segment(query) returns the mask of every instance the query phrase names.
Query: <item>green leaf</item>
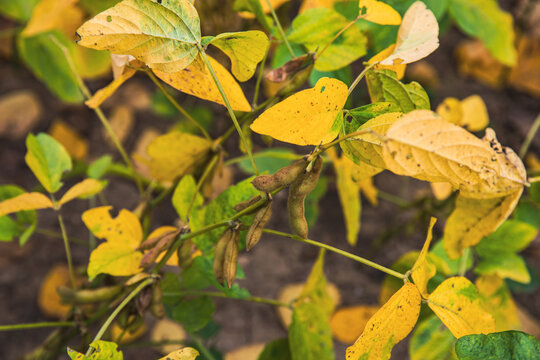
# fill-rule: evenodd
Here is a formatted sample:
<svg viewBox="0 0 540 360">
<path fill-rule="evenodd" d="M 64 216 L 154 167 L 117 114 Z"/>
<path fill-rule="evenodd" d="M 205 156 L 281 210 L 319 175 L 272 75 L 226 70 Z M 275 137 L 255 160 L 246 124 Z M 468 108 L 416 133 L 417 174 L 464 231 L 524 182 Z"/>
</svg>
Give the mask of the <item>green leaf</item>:
<svg viewBox="0 0 540 360">
<path fill-rule="evenodd" d="M 71 170 L 72 166 L 71 158 L 63 146 L 50 136 L 44 133 L 41 133 L 36 136 L 29 134 L 26 140 L 27 152 L 25 158 L 26 163 L 45 189 L 50 193 L 54 193 L 62 187 L 63 183 L 61 182 L 62 174 L 67 171 Z"/>
<path fill-rule="evenodd" d="M 287 338 L 282 338 L 284 339 L 279 339 L 269 342 L 265 347 L 259 356 L 257 360 L 292 360 L 291 353 L 289 346 L 289 342 Z"/>
<path fill-rule="evenodd" d="M 431 316 L 418 325 L 417 325 L 410 342 L 409 350 L 410 360 L 452 360 L 457 359 L 453 349 L 456 339 L 448 329 L 442 323 L 437 316 Z"/>
<path fill-rule="evenodd" d="M 517 53 L 514 44 L 515 35 L 512 16 L 508 13 L 500 9 L 496 0 L 451 0 L 449 6 L 450 13 L 462 31 L 471 36 L 481 39 L 485 45 L 490 51 L 494 57 L 504 64 L 510 66 L 515 65 L 517 60 Z"/>
<path fill-rule="evenodd" d="M 522 283 L 529 283 L 531 279 L 524 259 L 520 256 L 511 252 L 499 252 L 495 253 L 491 253 L 487 256 L 481 258 L 475 268 L 475 273 L 486 275 L 495 274 L 504 279 L 510 279 Z"/>
<path fill-rule="evenodd" d="M 482 240 L 476 247 L 476 251 L 483 257 L 487 257 L 492 254 L 510 252 L 519 252 L 523 250 L 535 239 L 538 232 L 537 228 L 527 223 L 516 220 L 507 220 L 497 228 L 495 232 L 484 238 Z"/>
<path fill-rule="evenodd" d="M 455 349 L 459 360 L 511 360 L 540 359 L 540 342 L 530 335 L 520 331 L 506 331 L 504 332 L 492 333 L 487 335 L 479 334 L 470 335 L 462 337 L 457 341 Z"/>
<path fill-rule="evenodd" d="M 37 223 L 37 218 L 36 211 L 32 210 L 33 211 L 21 211 L 17 213 L 15 218 L 8 216 L 4 216 L 0 217 L 0 241 L 11 241 L 15 238 L 19 237 L 19 244 L 23 246 L 35 230 Z M 20 187 L 13 185 L 2 185 L 0 188 L 0 202 L 13 198 L 26 192 Z"/>
<path fill-rule="evenodd" d="M 284 148 L 271 148 L 262 150 L 254 155 L 254 159 L 258 169 L 262 173 L 267 172 L 272 174 L 284 167 L 289 165 L 294 160 L 296 160 L 300 157 L 290 149 Z M 247 157 L 238 162 L 239 168 L 248 174 L 254 174 L 254 171 L 250 161 Z"/>
<path fill-rule="evenodd" d="M 189 215 L 188 210 L 197 187 L 194 179 L 192 175 L 185 175 L 178 184 L 174 191 L 172 199 L 172 203 L 180 218 L 184 223 L 187 223 Z M 202 206 L 204 200 L 201 195 L 197 193 L 194 200 L 193 205 L 193 210 Z"/>
<path fill-rule="evenodd" d="M 112 156 L 108 155 L 104 155 L 91 163 L 87 169 L 87 173 L 88 177 L 95 179 L 101 179 L 106 173 L 112 163 Z"/>
<path fill-rule="evenodd" d="M 33 8 L 40 0 L 19 0 L 15 1 L 11 0 L 0 0 L 0 13 L 8 17 L 12 18 L 21 22 L 25 22 L 29 20 L 31 16 Z"/>
<path fill-rule="evenodd" d="M 448 255 L 444 249 L 443 240 L 439 240 L 431 249 L 430 253 L 435 255 L 441 259 L 445 263 L 448 268 L 448 272 L 444 275 L 455 275 L 459 273 L 461 264 L 463 260 L 463 256 L 468 256 L 467 263 L 465 269 L 468 270 L 471 268 L 473 262 L 472 259 L 471 252 L 467 252 L 460 257 L 454 260 L 449 258 Z"/>
<path fill-rule="evenodd" d="M 448 4 L 450 0 L 421 0 L 426 4 L 427 8 L 431 10 L 439 22 L 446 13 L 448 8 Z M 402 15 L 406 12 L 409 7 L 417 0 L 387 0 L 386 3 L 391 6 Z"/>
<path fill-rule="evenodd" d="M 343 82 L 348 85 L 350 85 L 352 81 L 352 71 L 350 66 L 345 66 L 345 67 L 332 71 L 321 71 L 314 69 L 312 71 L 309 78 L 309 84 L 313 87 L 316 85 L 317 81 L 324 77 L 329 77 L 337 79 Z"/>
<path fill-rule="evenodd" d="M 540 227 L 540 209 L 531 202 L 530 201 L 522 200 L 518 205 L 515 211 L 514 215 L 514 219 L 519 221 L 524 222 L 536 228 Z M 540 184 L 540 183 L 534 183 L 530 185 L 532 186 L 534 184 Z"/>
<path fill-rule="evenodd" d="M 323 272 L 324 258 L 324 251 L 321 251 L 318 259 L 315 264 L 300 296 L 296 302 L 292 317 L 292 322 L 289 329 L 289 342 L 292 358 L 294 360 L 316 359 L 319 360 L 334 359 L 334 355 L 331 330 L 330 325 L 330 317 L 334 309 L 334 303 L 327 291 L 326 283 L 326 279 Z"/>
<path fill-rule="evenodd" d="M 406 113 L 418 109 L 430 109 L 430 102 L 427 94 L 420 84 L 414 81 L 408 84 L 404 84 L 396 78 L 396 73 L 392 70 L 371 70 L 367 72 L 366 77 L 369 92 L 372 102 L 390 102 L 400 107 L 402 112 Z"/>
<path fill-rule="evenodd" d="M 69 51 L 71 56 L 74 56 L 74 49 L 75 45 L 62 33 L 58 31 L 49 31 L 30 37 L 19 36 L 17 39 L 17 47 L 23 61 L 30 68 L 37 78 L 44 82 L 47 87 L 58 97 L 64 101 L 72 103 L 78 103 L 82 102 L 84 98 L 79 88 L 76 77 L 73 73 L 66 58 L 64 53 L 52 39 L 52 36 Z"/>
<path fill-rule="evenodd" d="M 277 46 L 275 50 L 272 58 L 271 65 L 272 69 L 279 68 L 292 59 L 290 52 L 288 50 L 286 45 L 282 43 Z M 295 43 L 290 43 L 291 47 L 293 51 L 296 56 L 300 56 L 306 54 L 306 52 L 303 46 Z M 316 84 L 312 84 L 313 87 Z"/>
<path fill-rule="evenodd" d="M 198 53 L 197 44 L 201 42 L 200 21 L 196 10 L 190 0 L 165 0 L 161 1 L 143 0 L 124 0 L 114 6 L 100 13 L 82 25 L 77 31 L 79 38 L 78 45 L 101 50 L 108 50 L 116 54 L 131 55 L 154 69 L 170 73 L 181 71 L 193 62 Z"/>
<path fill-rule="evenodd" d="M 193 332 L 203 328 L 205 326 L 211 321 L 213 313 L 215 312 L 215 306 L 213 300 L 207 296 L 189 299 L 184 299 L 177 303 L 177 304 L 172 311 L 172 318 L 176 321 L 182 324 L 186 331 Z"/>
<path fill-rule="evenodd" d="M 214 37 L 207 43 L 215 46 L 224 52 L 231 59 L 231 70 L 233 74 L 239 81 L 243 82 L 249 80 L 255 72 L 257 65 L 264 57 L 269 45 L 268 37 L 262 31 L 245 31 L 243 32 L 237 32 L 223 33 Z"/>
<path fill-rule="evenodd" d="M 91 343 L 90 347 L 94 349 L 93 353 L 89 356 L 86 356 L 72 349 L 68 348 L 67 350 L 69 357 L 73 360 L 123 360 L 123 356 L 122 352 L 117 350 L 118 345 L 113 342 L 99 340 Z"/>
<path fill-rule="evenodd" d="M 101 12 L 106 10 L 114 6 L 122 0 L 79 0 L 79 2 L 84 9 L 92 16 L 94 16 Z"/>
<path fill-rule="evenodd" d="M 357 131 L 359 127 L 371 119 L 385 113 L 396 112 L 400 112 L 401 108 L 397 105 L 391 102 L 376 102 L 371 104 L 370 104 L 353 109 L 349 110 L 348 111 L 345 123 L 344 124 L 344 135 Z"/>
</svg>

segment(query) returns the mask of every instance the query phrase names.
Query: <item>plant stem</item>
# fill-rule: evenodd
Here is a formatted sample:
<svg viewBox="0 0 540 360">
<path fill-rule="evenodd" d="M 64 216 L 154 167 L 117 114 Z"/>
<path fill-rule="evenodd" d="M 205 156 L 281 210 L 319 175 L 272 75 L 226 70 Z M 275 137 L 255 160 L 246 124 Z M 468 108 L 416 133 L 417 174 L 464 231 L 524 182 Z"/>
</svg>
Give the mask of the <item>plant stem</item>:
<svg viewBox="0 0 540 360">
<path fill-rule="evenodd" d="M 216 359 L 210 351 L 203 343 L 199 337 L 190 332 L 188 332 L 188 333 L 190 337 L 201 352 L 205 359 L 208 360 L 216 360 Z"/>
<path fill-rule="evenodd" d="M 466 248 L 463 253 L 460 264 L 459 271 L 460 276 L 464 276 L 466 272 L 467 268 L 468 261 L 470 254 L 470 248 Z"/>
<path fill-rule="evenodd" d="M 354 20 L 349 23 L 336 34 L 325 46 L 325 47 L 316 54 L 316 58 L 319 58 L 336 39 L 352 26 L 360 19 L 365 16 L 359 14 Z"/>
<path fill-rule="evenodd" d="M 406 275 L 385 267 L 376 263 L 366 259 L 337 248 L 312 240 L 303 238 L 299 236 L 274 230 L 269 229 L 265 229 L 264 232 L 288 238 L 305 243 L 329 250 L 356 261 L 368 266 L 372 267 L 389 275 L 396 277 L 400 279 L 405 279 Z"/>
<path fill-rule="evenodd" d="M 72 327 L 78 325 L 74 322 L 65 321 L 67 322 L 44 322 L 24 324 L 2 325 L 0 325 L 0 331 L 8 331 L 17 330 L 32 329 L 50 327 Z"/>
<path fill-rule="evenodd" d="M 256 108 L 257 106 L 258 98 L 263 75 L 268 55 L 270 50 L 270 46 L 269 45 L 260 64 L 259 69 L 259 73 L 257 77 L 256 83 L 253 100 L 252 101 L 252 108 Z M 273 42 L 272 41 L 272 36 L 270 36 L 269 43 Z"/>
<path fill-rule="evenodd" d="M 533 123 L 527 134 L 526 138 L 523 143 L 519 151 L 519 155 L 522 160 L 525 156 L 536 134 L 540 128 L 540 114 L 539 114 Z"/>
<path fill-rule="evenodd" d="M 326 144 L 315 151 L 310 155 L 310 159 L 307 160 L 311 161 L 314 160 L 316 156 L 334 146 L 345 140 L 361 135 L 368 133 L 374 133 L 373 131 L 369 129 L 364 129 L 366 130 L 359 130 L 343 136 L 331 142 Z"/>
<path fill-rule="evenodd" d="M 215 155 L 208 164 L 205 169 L 203 173 L 199 179 L 194 193 L 190 201 L 188 208 L 186 212 L 189 215 L 201 188 L 204 182 L 214 167 L 220 155 Z"/>
<path fill-rule="evenodd" d="M 100 340 L 108 328 L 112 323 L 116 317 L 125 306 L 141 291 L 148 285 L 155 281 L 154 278 L 148 278 L 138 285 L 114 310 L 101 327 L 96 335 L 92 341 L 93 342 Z M 93 353 L 93 349 L 91 346 L 86 352 L 85 356 L 89 356 Z"/>
<path fill-rule="evenodd" d="M 294 58 L 296 57 L 289 42 L 287 38 L 280 22 L 270 1 L 271 0 L 266 0 L 268 6 L 270 10 L 279 32 L 291 56 Z"/>
<path fill-rule="evenodd" d="M 41 229 L 37 228 L 35 230 L 36 233 L 51 237 L 58 238 L 62 238 L 62 234 L 57 232 L 45 229 Z M 72 237 L 67 238 L 69 241 L 77 244 L 78 245 L 84 246 L 88 246 L 88 243 L 80 239 Z"/>
<path fill-rule="evenodd" d="M 257 153 L 252 156 L 256 159 L 264 157 L 277 159 L 292 160 L 297 160 L 303 157 L 303 155 L 299 155 L 286 153 L 277 153 L 273 154 L 267 153 Z M 230 159 L 225 162 L 224 161 L 224 166 L 226 166 L 238 163 L 242 161 L 247 160 L 250 158 L 246 156 L 238 156 L 240 157 L 232 158 Z"/>
<path fill-rule="evenodd" d="M 74 272 L 72 263 L 72 259 L 69 241 L 66 230 L 62 215 L 61 214 L 59 209 L 56 209 L 57 216 L 60 227 L 63 240 L 65 249 L 68 267 L 70 279 L 71 287 L 74 290 L 76 290 L 76 286 Z"/>
<path fill-rule="evenodd" d="M 357 77 L 353 82 L 349 88 L 348 93 L 349 97 L 350 95 L 354 89 L 362 79 L 364 77 L 368 70 L 369 70 L 377 64 L 378 63 L 373 63 L 364 68 L 364 69 Z"/>
<path fill-rule="evenodd" d="M 257 167 L 253 158 L 252 152 L 245 138 L 237 119 L 235 114 L 231 107 L 231 106 L 222 86 L 204 50 L 200 44 L 196 44 L 208 69 L 217 87 L 228 110 L 230 116 L 238 133 L 243 144 L 247 152 L 251 162 L 257 176 L 259 173 Z"/>
<path fill-rule="evenodd" d="M 228 295 L 221 292 L 209 291 L 190 291 L 164 292 L 163 295 L 165 297 L 190 296 L 206 296 L 231 299 L 257 303 L 266 304 L 279 307 L 286 307 L 290 308 L 292 306 L 290 304 L 273 299 L 252 296 L 247 298 L 232 297 Z"/>
<path fill-rule="evenodd" d="M 174 98 L 165 88 L 159 79 L 155 76 L 151 70 L 146 68 L 142 70 L 146 73 L 149 77 L 175 108 L 202 133 L 204 137 L 210 141 L 212 141 L 212 139 L 202 125 L 199 124 Z"/>
<path fill-rule="evenodd" d="M 408 207 L 410 204 L 408 202 L 397 196 L 386 192 L 379 189 L 378 192 L 378 196 L 382 199 L 386 201 L 390 202 L 400 207 Z"/>
</svg>

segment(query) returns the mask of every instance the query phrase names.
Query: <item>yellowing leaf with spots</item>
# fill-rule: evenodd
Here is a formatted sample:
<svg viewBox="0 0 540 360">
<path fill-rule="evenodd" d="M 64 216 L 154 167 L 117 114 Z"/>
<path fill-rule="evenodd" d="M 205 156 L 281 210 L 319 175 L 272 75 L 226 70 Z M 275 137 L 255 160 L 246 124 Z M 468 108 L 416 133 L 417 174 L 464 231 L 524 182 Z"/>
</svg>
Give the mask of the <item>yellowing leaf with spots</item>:
<svg viewBox="0 0 540 360">
<path fill-rule="evenodd" d="M 127 276 L 135 274 L 143 270 L 138 266 L 142 257 L 142 253 L 137 251 L 142 239 L 142 229 L 137 216 L 128 210 L 122 209 L 116 218 L 112 218 L 110 212 L 112 206 L 105 206 L 88 210 L 83 213 L 82 219 L 86 226 L 97 238 L 107 240 L 91 252 L 87 271 L 89 278 L 92 279 L 100 273 L 104 273 L 116 276 Z"/>
<path fill-rule="evenodd" d="M 500 197 L 514 192 L 523 187 L 526 182 L 523 177 L 524 169 L 520 159 L 507 149 L 503 150 L 493 136 L 484 140 L 479 139 L 462 128 L 439 117 L 434 113 L 428 110 L 417 110 L 404 115 L 390 127 L 386 133 L 386 140 L 383 149 L 383 157 L 386 168 L 397 174 L 409 176 L 422 180 L 433 182 L 450 182 L 455 189 L 460 189 L 462 195 L 473 198 L 487 198 Z"/>
<path fill-rule="evenodd" d="M 395 48 L 392 54 L 381 62 L 382 65 L 386 65 L 405 64 L 417 61 L 427 56 L 437 49 L 439 45 L 438 35 L 439 31 L 438 23 L 434 15 L 426 6 L 422 1 L 414 2 L 404 15 L 403 20 L 399 29 Z"/>
<path fill-rule="evenodd" d="M 195 61 L 192 65 L 181 71 L 170 73 L 157 70 L 154 70 L 155 75 L 165 82 L 178 90 L 191 95 L 220 104 L 225 106 L 224 102 L 218 88 L 207 68 L 198 61 Z M 252 109 L 241 88 L 227 69 L 214 59 L 209 57 L 210 63 L 215 72 L 218 79 L 221 84 L 233 110 L 248 112 Z"/>
<path fill-rule="evenodd" d="M 511 330 L 522 330 L 521 323 L 518 314 L 518 310 L 510 292 L 504 280 L 500 277 L 496 275 L 482 275 L 475 282 L 477 288 L 480 296 L 483 300 L 487 310 L 491 313 L 495 320 L 495 331 L 499 332 Z"/>
<path fill-rule="evenodd" d="M 182 70 L 193 62 L 198 53 L 197 45 L 201 40 L 199 16 L 191 0 L 165 0 L 161 1 L 145 0 L 124 0 L 116 5 L 100 13 L 81 26 L 76 32 L 80 38 L 77 44 L 99 50 L 108 50 L 114 54 L 131 55 L 145 63 L 151 68 L 167 72 L 174 72 Z"/>
<path fill-rule="evenodd" d="M 233 74 L 239 81 L 243 82 L 249 80 L 255 72 L 257 65 L 264 57 L 269 45 L 269 40 L 265 33 L 258 31 L 247 31 L 243 32 L 223 33 L 211 39 L 208 44 L 214 45 L 225 53 L 230 58 L 231 64 L 231 70 Z"/>
<path fill-rule="evenodd" d="M 361 335 L 369 319 L 379 310 L 380 306 L 364 305 L 355 306 L 339 309 L 333 315 L 330 322 L 333 336 L 338 340 L 346 344 L 351 344 Z"/>
<path fill-rule="evenodd" d="M 406 64 L 384 65 L 380 64 L 379 62 L 385 59 L 391 55 L 394 52 L 396 44 L 391 45 L 372 57 L 368 62 L 370 64 L 377 64 L 373 67 L 378 70 L 383 69 L 391 70 L 396 73 L 396 77 L 399 81 L 404 77 L 406 68 Z"/>
<path fill-rule="evenodd" d="M 429 225 L 427 237 L 419 256 L 411 270 L 411 275 L 414 282 L 423 297 L 427 298 L 429 295 L 427 291 L 427 285 L 430 279 L 436 274 L 437 270 L 435 265 L 429 260 L 427 256 L 429 249 L 430 244 L 433 237 L 432 230 L 433 232 L 433 227 L 436 223 L 436 219 L 432 217 Z"/>
<path fill-rule="evenodd" d="M 443 239 L 445 251 L 451 259 L 457 259 L 463 254 L 463 250 L 477 244 L 486 236 L 492 233 L 508 218 L 515 208 L 521 196 L 523 189 L 519 189 L 515 193 L 502 197 L 486 199 L 474 199 L 465 197 L 461 195 L 458 196 L 454 210 L 447 220 L 444 230 L 444 235 Z"/>
<path fill-rule="evenodd" d="M 360 0 L 359 3 L 360 14 L 362 15 L 362 19 L 375 23 L 382 25 L 400 25 L 401 21 L 401 15 L 389 5 L 381 1 L 373 0 Z"/>
<path fill-rule="evenodd" d="M 59 202 L 60 206 L 76 198 L 87 198 L 94 195 L 98 194 L 102 190 L 104 186 L 102 182 L 95 179 L 85 179 L 75 185 L 66 192 L 62 197 Z"/>
<path fill-rule="evenodd" d="M 479 131 L 484 129 L 489 123 L 489 117 L 485 103 L 479 95 L 472 95 L 460 101 L 452 97 L 446 98 L 437 108 L 436 112 L 442 117 L 448 121 L 465 128 L 470 131 Z"/>
<path fill-rule="evenodd" d="M 0 203 L 0 217 L 9 214 L 27 210 L 33 210 L 49 208 L 53 208 L 54 206 L 50 199 L 46 196 L 40 193 L 34 192 L 30 193 L 25 193 L 17 196 L 13 198 L 8 199 Z"/>
<path fill-rule="evenodd" d="M 72 38 L 76 29 L 83 21 L 84 15 L 83 11 L 76 6 L 77 0 L 42 0 L 37 3 L 32 12 L 32 15 L 25 28 L 22 32 L 22 36 L 30 37 L 46 31 L 57 29 L 60 30 L 70 38 Z"/>
<path fill-rule="evenodd" d="M 172 352 L 165 356 L 157 360 L 194 360 L 199 356 L 199 352 L 195 349 L 190 347 L 186 347 Z"/>
<path fill-rule="evenodd" d="M 299 145 L 318 145 L 330 142 L 337 136 L 339 129 L 334 126 L 336 118 L 342 110 L 348 96 L 348 88 L 343 82 L 332 78 L 321 78 L 313 88 L 298 92 L 267 110 L 257 118 L 251 126 L 253 131 L 263 135 L 268 135 L 278 140 Z"/>
<path fill-rule="evenodd" d="M 347 348 L 346 355 L 346 360 L 385 360 L 390 359 L 391 351 L 393 347 L 410 333 L 416 324 L 420 312 L 421 302 L 421 296 L 416 286 L 410 282 L 402 286 L 375 314 L 368 322 L 363 333 L 356 341 L 353 345 Z"/>
<path fill-rule="evenodd" d="M 464 277 L 452 277 L 442 282 L 433 292 L 429 297 L 428 301 L 428 305 L 448 328 L 456 338 L 473 334 L 487 334 L 495 331 L 495 323 L 493 317 L 485 309 L 474 284 Z"/>
</svg>

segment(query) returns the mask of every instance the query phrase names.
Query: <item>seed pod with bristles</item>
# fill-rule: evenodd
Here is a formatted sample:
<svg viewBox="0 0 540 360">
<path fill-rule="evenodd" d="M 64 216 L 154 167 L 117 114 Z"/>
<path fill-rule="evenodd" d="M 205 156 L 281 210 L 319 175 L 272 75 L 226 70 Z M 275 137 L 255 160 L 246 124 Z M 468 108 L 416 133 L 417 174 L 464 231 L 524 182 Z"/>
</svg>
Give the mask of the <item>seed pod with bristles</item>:
<svg viewBox="0 0 540 360">
<path fill-rule="evenodd" d="M 249 252 L 259 241 L 262 235 L 264 228 L 267 224 L 271 218 L 272 214 L 272 202 L 270 198 L 268 203 L 256 213 L 253 222 L 248 231 L 246 237 L 246 248 Z"/>
<path fill-rule="evenodd" d="M 232 229 L 227 229 L 219 240 L 216 246 L 214 257 L 213 266 L 213 272 L 218 282 L 222 283 L 224 278 L 224 266 L 225 254 L 227 245 L 232 237 L 233 233 Z"/>
<path fill-rule="evenodd" d="M 308 227 L 305 215 L 305 197 L 316 187 L 322 168 L 322 157 L 317 157 L 310 172 L 305 173 L 300 177 L 290 186 L 287 206 L 288 208 L 290 226 L 293 233 L 306 239 L 308 235 Z"/>
<path fill-rule="evenodd" d="M 275 174 L 269 175 L 261 175 L 256 177 L 252 182 L 253 185 L 257 190 L 267 192 L 271 192 L 281 187 L 287 187 L 292 183 L 304 172 L 307 165 L 305 159 L 300 159 L 285 167 L 278 170 Z"/>
<path fill-rule="evenodd" d="M 237 269 L 237 262 L 239 250 L 238 245 L 239 241 L 240 233 L 238 229 L 233 229 L 233 234 L 229 240 L 226 247 L 224 261 L 223 265 L 224 277 L 227 287 L 231 288 L 233 282 L 236 277 Z"/>
<path fill-rule="evenodd" d="M 239 203 L 234 206 L 234 210 L 237 212 L 239 212 L 253 205 L 262 199 L 261 198 L 260 194 L 245 201 Z"/>
</svg>

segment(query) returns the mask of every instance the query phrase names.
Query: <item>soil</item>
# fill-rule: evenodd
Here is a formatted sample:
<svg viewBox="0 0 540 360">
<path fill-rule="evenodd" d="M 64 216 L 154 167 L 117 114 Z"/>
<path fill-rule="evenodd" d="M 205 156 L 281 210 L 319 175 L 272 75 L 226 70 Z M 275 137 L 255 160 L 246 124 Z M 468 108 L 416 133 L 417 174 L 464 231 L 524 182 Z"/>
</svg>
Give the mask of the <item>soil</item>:
<svg viewBox="0 0 540 360">
<path fill-rule="evenodd" d="M 388 267 L 405 252 L 420 248 L 424 239 L 427 219 L 421 219 L 410 233 L 405 225 L 414 218 L 415 210 L 404 210 L 382 198 L 377 208 L 363 202 L 362 227 L 358 244 L 354 249 L 346 243 L 343 219 L 334 183 L 330 181 L 328 192 L 320 202 L 320 215 L 317 223 L 310 231 L 310 236 L 314 239 L 368 258 Z M 501 143 L 518 149 L 534 119 L 540 111 L 540 100 L 510 89 L 494 90 L 470 79 L 457 75 L 453 53 L 456 44 L 464 37 L 455 30 L 450 30 L 441 39 L 441 47 L 427 59 L 436 69 L 442 85 L 438 91 L 430 93 L 433 109 L 447 96 L 462 98 L 472 94 L 480 94 L 487 104 L 492 126 L 497 133 Z M 0 243 L 0 324 L 28 323 L 51 320 L 41 314 L 36 301 L 40 284 L 49 268 L 66 260 L 61 239 L 35 234 L 23 248 L 14 243 Z M 286 239 L 265 235 L 259 245 L 249 254 L 241 254 L 240 260 L 248 276 L 238 282 L 255 296 L 274 298 L 285 284 L 304 281 L 318 253 L 317 248 Z M 103 140 L 101 127 L 93 112 L 83 107 L 62 104 L 26 69 L 15 60 L 0 59 L 0 96 L 19 89 L 29 89 L 37 93 L 44 109 L 40 122 L 33 132 L 46 131 L 54 119 L 60 118 L 74 127 L 91 142 L 91 159 L 106 152 L 115 153 Z M 287 336 L 274 310 L 271 306 L 216 298 L 217 311 L 214 319 L 221 327 L 220 333 L 209 344 L 223 351 L 228 351 L 247 344 L 262 343 Z M 340 289 L 343 305 L 376 304 L 384 274 L 333 253 L 327 253 L 325 269 L 328 279 Z M 0 139 L 0 184 L 15 184 L 31 190 L 38 184 L 24 163 L 25 146 L 23 140 Z M 43 342 L 51 330 L 47 329 L 0 332 L 0 359 L 17 359 Z M 427 184 L 383 173 L 376 178 L 376 184 L 379 189 L 411 201 L 428 189 Z M 123 208 L 134 209 L 137 201 L 136 188 L 128 181 L 116 179 L 108 184 L 105 195 L 109 203 L 118 209 Z M 142 131 L 149 126 L 162 130 L 172 125 L 171 121 L 156 116 L 149 109 L 136 112 L 136 126 L 125 141 L 125 146 L 131 150 Z M 89 205 L 83 201 L 70 203 L 62 210 L 69 234 L 84 238 L 88 231 L 81 222 L 80 215 Z M 536 318 L 540 318 L 540 290 L 529 294 L 517 294 L 516 301 Z M 154 225 L 171 224 L 175 219 L 170 205 L 159 206 L 154 216 Z M 151 349 L 125 349 L 125 359 L 155 359 L 160 354 Z M 55 215 L 50 211 L 42 211 L 39 217 L 39 228 L 58 231 Z M 223 131 L 229 124 L 224 109 L 211 105 L 216 117 L 214 135 Z M 88 250 L 81 246 L 73 245 L 73 253 L 75 265 L 84 265 L 88 259 Z M 276 211 L 270 227 L 288 232 L 287 220 L 283 212 Z M 407 341 L 396 346 L 393 354 L 395 359 L 407 359 Z M 526 258 L 536 271 L 540 273 L 540 261 L 531 250 Z M 147 79 L 137 76 L 133 82 L 153 91 L 154 87 Z M 231 156 L 239 155 L 235 139 L 225 145 Z M 337 359 L 343 359 L 346 345 L 337 342 L 335 346 Z M 286 208 L 284 194 L 276 196 L 274 208 Z M 540 156 L 540 138 L 536 137 L 531 149 Z M 90 83 L 93 91 L 106 84 L 105 80 Z M 123 89 L 108 105 L 121 102 Z M 181 102 L 208 104 L 181 96 Z M 443 222 L 436 226 L 436 235 L 440 237 Z M 240 180 L 244 175 L 238 172 L 235 177 Z M 537 238 L 532 247 L 540 246 Z M 382 239 L 385 232 L 391 235 Z"/>
</svg>

